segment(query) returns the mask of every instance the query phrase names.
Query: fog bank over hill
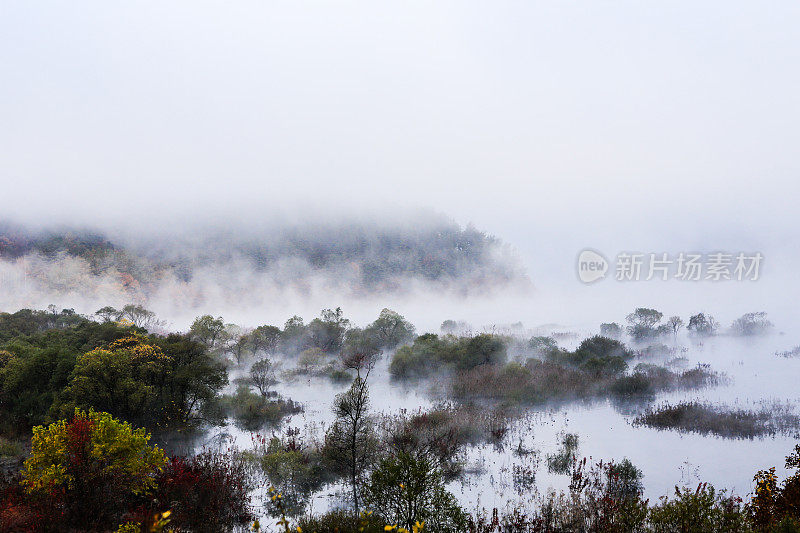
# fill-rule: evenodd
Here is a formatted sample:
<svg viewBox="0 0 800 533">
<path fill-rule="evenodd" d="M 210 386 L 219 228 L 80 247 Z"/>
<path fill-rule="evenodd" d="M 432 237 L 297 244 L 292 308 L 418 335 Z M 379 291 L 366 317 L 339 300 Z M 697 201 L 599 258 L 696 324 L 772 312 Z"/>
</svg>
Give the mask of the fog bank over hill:
<svg viewBox="0 0 800 533">
<path fill-rule="evenodd" d="M 286 302 L 360 301 L 409 297 L 431 291 L 453 299 L 493 294 L 529 292 L 533 287 L 511 246 L 470 226 L 465 227 L 445 217 L 425 211 L 408 216 L 367 217 L 343 216 L 294 221 L 279 217 L 253 217 L 248 225 L 230 219 L 136 224 L 134 228 L 110 224 L 106 226 L 58 224 L 43 226 L 6 221 L 0 224 L 0 293 L 4 308 L 39 307 L 54 303 L 89 313 L 106 304 L 143 303 L 172 318 L 178 310 L 190 314 L 202 309 L 284 307 Z"/>
</svg>

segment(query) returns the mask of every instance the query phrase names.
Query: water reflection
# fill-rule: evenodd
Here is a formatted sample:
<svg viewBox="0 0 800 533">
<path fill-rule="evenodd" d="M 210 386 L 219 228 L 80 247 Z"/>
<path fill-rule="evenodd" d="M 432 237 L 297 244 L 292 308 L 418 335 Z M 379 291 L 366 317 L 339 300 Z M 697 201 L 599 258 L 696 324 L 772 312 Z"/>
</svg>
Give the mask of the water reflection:
<svg viewBox="0 0 800 533">
<path fill-rule="evenodd" d="M 567 489 L 568 476 L 547 470 L 542 458 L 559 453 L 565 433 L 577 434 L 580 442 L 579 455 L 596 460 L 621 460 L 626 457 L 644 473 L 645 496 L 652 499 L 671 492 L 676 484 L 690 485 L 701 480 L 745 494 L 750 492 L 753 472 L 776 465 L 781 476 L 784 454 L 794 446 L 794 436 L 783 434 L 749 440 L 724 439 L 713 435 L 686 434 L 632 426 L 632 419 L 657 402 L 675 403 L 688 400 L 743 407 L 756 406 L 764 402 L 797 400 L 796 377 L 800 368 L 800 359 L 775 355 L 797 345 L 797 340 L 775 335 L 761 338 L 715 337 L 696 342 L 684 338 L 676 349 L 647 354 L 647 362 L 683 368 L 705 363 L 728 376 L 727 382 L 701 390 L 667 392 L 636 397 L 587 400 L 505 410 L 503 425 L 490 429 L 495 438 L 467 447 L 463 455 L 463 475 L 449 483 L 448 487 L 466 509 L 505 507 L 512 503 L 530 501 L 536 493 Z M 347 387 L 348 383 L 337 383 L 323 377 L 309 377 L 283 381 L 274 388 L 280 395 L 303 404 L 304 411 L 288 418 L 283 423 L 260 430 L 263 435 L 280 434 L 287 427 L 299 428 L 303 434 L 319 438 L 334 419 L 331 404 L 335 395 Z M 373 411 L 387 414 L 427 410 L 445 399 L 446 386 L 440 381 L 392 382 L 388 372 L 388 357 L 383 357 L 370 375 L 370 392 Z M 173 438 L 166 444 L 174 449 L 224 448 L 233 446 L 243 449 L 250 448 L 253 433 L 239 429 L 232 423 L 194 438 Z M 314 494 L 309 503 L 316 513 L 337 505 L 335 495 L 340 487 L 332 486 Z"/>
</svg>

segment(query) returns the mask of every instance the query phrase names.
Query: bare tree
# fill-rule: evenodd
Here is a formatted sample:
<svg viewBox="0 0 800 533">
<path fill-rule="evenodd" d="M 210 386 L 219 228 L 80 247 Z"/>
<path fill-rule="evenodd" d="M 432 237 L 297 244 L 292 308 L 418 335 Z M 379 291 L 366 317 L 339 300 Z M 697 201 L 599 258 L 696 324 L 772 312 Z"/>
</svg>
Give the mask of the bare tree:
<svg viewBox="0 0 800 533">
<path fill-rule="evenodd" d="M 359 492 L 363 474 L 371 462 L 377 445 L 373 424 L 369 412 L 369 393 L 367 383 L 368 371 L 363 378 L 358 374 L 347 391 L 336 396 L 333 406 L 336 420 L 326 436 L 326 446 L 327 453 L 334 463 L 342 466 L 351 486 L 355 514 L 359 515 Z"/>
<path fill-rule="evenodd" d="M 671 329 L 673 333 L 675 339 L 677 340 L 677 336 L 678 332 L 684 325 L 684 321 L 678 316 L 673 316 L 668 319 L 667 323 Z"/>
</svg>

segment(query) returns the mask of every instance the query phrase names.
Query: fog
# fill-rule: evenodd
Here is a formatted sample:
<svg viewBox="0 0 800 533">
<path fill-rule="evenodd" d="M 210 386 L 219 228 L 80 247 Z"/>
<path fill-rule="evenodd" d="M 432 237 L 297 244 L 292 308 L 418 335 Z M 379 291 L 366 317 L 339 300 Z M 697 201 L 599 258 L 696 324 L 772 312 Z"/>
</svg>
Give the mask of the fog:
<svg viewBox="0 0 800 533">
<path fill-rule="evenodd" d="M 280 324 L 294 314 L 313 318 L 321 309 L 340 306 L 358 323 L 369 323 L 384 306 L 401 311 L 422 330 L 435 331 L 444 319 L 464 320 L 480 331 L 522 322 L 528 328 L 555 323 L 568 327 L 596 329 L 601 322 L 620 321 L 635 307 L 652 307 L 671 315 L 687 316 L 701 311 L 714 315 L 724 326 L 748 311 L 766 311 L 782 332 L 790 330 L 797 317 L 794 296 L 800 296 L 793 266 L 799 257 L 788 236 L 778 243 L 776 234 L 790 231 L 790 224 L 758 238 L 747 233 L 697 231 L 683 239 L 676 234 L 654 232 L 647 238 L 636 225 L 608 238 L 599 234 L 612 231 L 594 226 L 573 227 L 569 236 L 563 233 L 573 222 L 530 229 L 512 228 L 507 235 L 492 235 L 432 209 L 391 208 L 378 215 L 374 206 L 365 206 L 360 214 L 314 211 L 308 217 L 304 207 L 262 215 L 260 210 L 235 209 L 237 217 L 224 216 L 234 208 L 222 205 L 181 217 L 169 212 L 143 220 L 136 215 L 83 222 L 55 216 L 11 216 L 4 221 L 0 253 L 0 291 L 4 310 L 43 308 L 50 304 L 89 315 L 104 305 L 142 304 L 156 312 L 172 329 L 185 330 L 195 317 L 207 312 L 247 326 L 269 323 Z M 706 260 L 717 251 L 763 255 L 756 279 L 707 280 L 686 281 L 675 277 L 648 280 L 647 262 L 638 281 L 618 279 L 613 266 L 619 253 L 666 254 L 674 261 L 680 253 L 702 253 Z M 577 256 L 590 242 L 611 264 L 604 278 L 588 285 L 578 278 Z M 98 255 L 69 252 L 67 244 L 47 241 L 53 237 L 99 247 Z"/>
<path fill-rule="evenodd" d="M 582 309 L 621 313 L 643 302 L 680 311 L 703 307 L 733 317 L 755 307 L 789 315 L 795 297 L 797 162 L 800 75 L 796 69 L 798 6 L 786 1 L 763 8 L 746 2 L 650 6 L 631 2 L 597 5 L 582 4 L 412 2 L 394 6 L 355 2 L 340 7 L 317 2 L 175 3 L 139 2 L 125 6 L 95 2 L 79 10 L 56 2 L 41 4 L 11 3 L 0 7 L 0 59 L 5 71 L 0 98 L 4 126 L 0 132 L 0 168 L 6 217 L 31 223 L 162 229 L 183 218 L 188 232 L 196 221 L 231 221 L 243 229 L 277 212 L 301 219 L 429 208 L 503 239 L 517 249 L 538 292 L 537 302 L 503 317 L 481 302 L 484 321 L 575 321 Z M 575 282 L 574 260 L 585 246 L 613 256 L 619 252 L 761 251 L 765 256 L 763 277 L 756 283 L 602 283 L 587 287 Z"/>
<path fill-rule="evenodd" d="M 281 324 L 293 313 L 316 315 L 322 307 L 345 306 L 362 320 L 370 320 L 386 305 L 436 301 L 439 312 L 442 305 L 478 298 L 491 300 L 534 293 L 533 286 L 517 253 L 511 246 L 472 227 L 464 227 L 436 213 L 419 210 L 402 214 L 315 217 L 299 220 L 251 215 L 255 222 L 247 225 L 241 220 L 169 220 L 161 227 L 148 223 L 131 226 L 81 227 L 61 223 L 52 227 L 6 223 L 0 226 L 0 289 L 6 308 L 44 308 L 51 304 L 89 314 L 106 305 L 122 306 L 134 302 L 154 310 L 174 327 L 185 329 L 198 313 L 221 313 L 253 326 L 266 320 Z"/>
<path fill-rule="evenodd" d="M 105 305 L 141 304 L 154 311 L 170 331 L 187 331 L 195 317 L 206 313 L 247 328 L 284 322 L 295 314 L 308 320 L 340 305 L 355 326 L 367 326 L 385 308 L 397 310 L 421 332 L 439 332 L 443 320 L 465 321 L 472 332 L 510 331 L 512 324 L 529 336 L 575 331 L 575 343 L 642 306 L 685 318 L 703 311 L 721 323 L 720 333 L 745 312 L 764 311 L 776 327 L 770 335 L 751 341 L 721 335 L 705 344 L 676 334 L 673 345 L 692 365 L 709 363 L 732 381 L 704 392 L 666 392 L 658 400 L 696 399 L 752 407 L 768 401 L 795 402 L 797 359 L 775 355 L 799 345 L 800 239 L 797 224 L 800 130 L 800 4 L 793 2 L 532 2 L 412 1 L 402 3 L 293 1 L 191 2 L 4 2 L 0 6 L 0 312 L 54 305 L 88 315 Z M 600 458 L 624 454 L 644 469 L 648 497 L 657 498 L 679 481 L 709 480 L 744 494 L 756 469 L 781 463 L 795 439 L 786 435 L 742 442 L 630 426 L 631 416 L 606 398 L 587 404 L 544 407 L 510 429 L 511 440 L 533 436 L 548 451 L 566 430 L 581 434 L 581 452 Z M 650 255 L 719 254 L 763 256 L 757 279 L 682 279 L 617 280 L 620 254 Z M 456 490 L 466 506 L 501 504 L 513 496 L 507 478 L 512 456 L 485 446 L 467 452 L 486 468 Z M 282 394 L 308 404 L 292 425 L 330 420 L 330 400 L 343 387 L 320 376 L 278 386 Z M 429 390 L 389 380 L 387 353 L 373 382 L 387 412 L 433 405 Z M 111 247 L 98 259 L 35 244 L 51 236 L 94 236 Z M 589 248 L 608 260 L 606 278 L 588 284 L 579 280 L 578 255 Z M 538 485 L 562 487 L 565 478 L 542 473 Z M 229 424 L 223 429 L 244 446 L 251 436 Z M 429 274 L 434 262 L 445 274 Z"/>
</svg>

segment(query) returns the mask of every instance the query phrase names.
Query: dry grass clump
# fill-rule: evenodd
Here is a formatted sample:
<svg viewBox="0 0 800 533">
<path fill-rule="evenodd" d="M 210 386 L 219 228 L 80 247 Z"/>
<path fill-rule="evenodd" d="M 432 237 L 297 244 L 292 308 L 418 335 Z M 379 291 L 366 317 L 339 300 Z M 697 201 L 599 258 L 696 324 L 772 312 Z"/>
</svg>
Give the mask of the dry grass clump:
<svg viewBox="0 0 800 533">
<path fill-rule="evenodd" d="M 692 432 L 704 435 L 711 434 L 726 438 L 750 438 L 779 434 L 795 434 L 800 428 L 800 418 L 786 406 L 774 405 L 768 408 L 764 407 L 757 411 L 731 408 L 692 401 L 675 404 L 665 404 L 649 409 L 634 419 L 634 425 L 641 425 L 661 429 L 674 429 L 684 432 Z"/>
<path fill-rule="evenodd" d="M 503 366 L 485 365 L 455 374 L 452 379 L 451 394 L 459 400 L 482 399 L 501 401 L 510 404 L 535 404 L 579 398 L 591 398 L 612 397 L 623 398 L 649 396 L 661 391 L 701 388 L 719 383 L 723 379 L 721 375 L 712 371 L 706 364 L 684 371 L 676 372 L 660 366 L 639 364 L 632 374 L 598 372 L 592 367 L 566 365 L 550 361 L 530 358 L 524 365 L 514 362 Z"/>
</svg>

